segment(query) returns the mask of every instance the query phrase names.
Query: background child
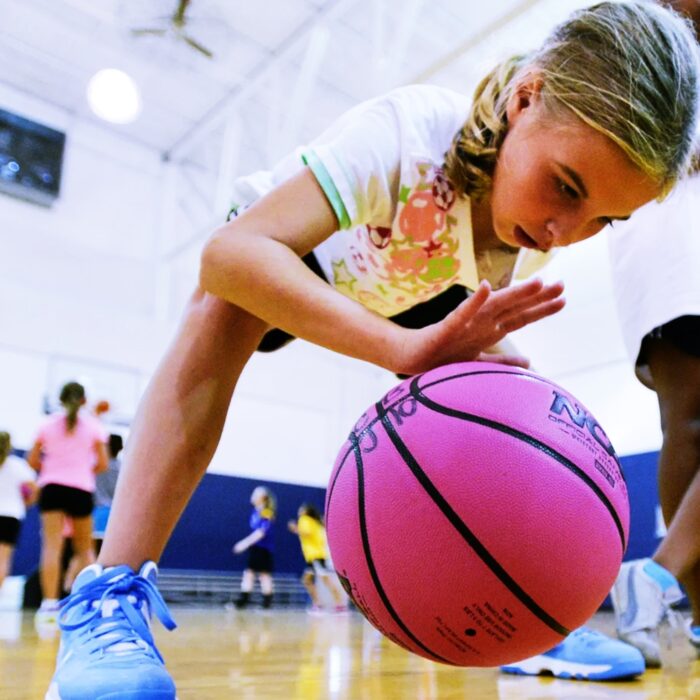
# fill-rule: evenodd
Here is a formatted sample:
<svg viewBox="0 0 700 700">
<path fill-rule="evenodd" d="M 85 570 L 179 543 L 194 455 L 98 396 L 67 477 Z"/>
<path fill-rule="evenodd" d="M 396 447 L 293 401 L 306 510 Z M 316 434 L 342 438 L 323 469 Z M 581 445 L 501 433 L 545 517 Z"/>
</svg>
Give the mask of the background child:
<svg viewBox="0 0 700 700">
<path fill-rule="evenodd" d="M 80 415 L 86 400 L 84 387 L 76 382 L 69 382 L 63 386 L 59 396 L 63 410 L 49 416 L 40 428 L 27 460 L 39 474 L 38 483 L 40 488 L 39 505 L 42 529 L 42 544 L 40 568 L 42 603 L 36 615 L 36 626 L 46 633 L 56 622 L 64 522 L 66 515 L 71 518 L 74 559 L 68 568 L 75 571 L 95 561 L 92 534 L 92 513 L 94 504 L 95 474 L 107 468 L 106 432 L 98 420 L 88 415 Z"/>
<path fill-rule="evenodd" d="M 24 460 L 12 454 L 11 435 L 4 431 L 0 431 L 0 588 L 10 572 L 12 561 L 12 557 L 19 535 L 21 523 L 25 516 L 27 506 L 32 504 L 36 499 L 37 490 L 35 480 L 35 474 Z"/>
<path fill-rule="evenodd" d="M 659 499 L 668 531 L 652 557 L 625 563 L 612 592 L 619 636 L 642 650 L 648 666 L 660 666 L 661 660 L 658 631 L 672 604 L 682 598 L 678 580 L 684 584 L 693 612 L 688 636 L 700 654 L 700 224 L 700 176 L 696 175 L 680 185 L 664 203 L 648 205 L 626 225 L 612 231 L 609 240 L 615 292 L 621 324 L 629 355 L 640 381 L 657 393 L 663 437 L 658 466 Z"/>
<path fill-rule="evenodd" d="M 268 489 L 262 486 L 257 486 L 251 494 L 250 501 L 253 507 L 249 521 L 251 532 L 247 537 L 237 542 L 233 547 L 233 552 L 238 555 L 248 550 L 248 562 L 242 578 L 240 595 L 235 602 L 236 608 L 242 609 L 248 605 L 256 574 L 259 580 L 263 597 L 263 608 L 267 609 L 271 607 L 274 590 L 272 575 L 274 569 L 273 554 L 273 527 L 276 510 L 276 503 L 274 497 Z"/>
<path fill-rule="evenodd" d="M 343 597 L 338 583 L 329 567 L 329 556 L 325 530 L 321 514 L 313 505 L 305 503 L 298 509 L 298 521 L 289 521 L 288 526 L 289 530 L 299 536 L 303 555 L 307 565 L 302 577 L 302 581 L 311 598 L 312 604 L 311 612 L 317 612 L 322 610 L 316 583 L 316 577 L 320 579 L 329 591 L 335 604 L 335 612 L 342 612 L 348 609 L 343 602 Z"/>
<path fill-rule="evenodd" d="M 107 445 L 108 465 L 106 470 L 96 475 L 95 506 L 93 514 L 93 534 L 98 553 L 106 528 L 112 503 L 114 496 L 121 463 L 120 454 L 123 448 L 123 439 L 120 434 L 109 434 Z"/>
<path fill-rule="evenodd" d="M 536 53 L 502 62 L 479 86 L 472 105 L 463 95 L 432 86 L 405 87 L 352 109 L 308 147 L 300 149 L 269 172 L 242 179 L 236 187 L 238 215 L 214 234 L 203 250 L 200 278 L 175 341 L 152 379 L 133 425 L 99 565 L 79 575 L 66 606 L 64 637 L 53 685 L 57 696 L 93 697 L 97 690 L 107 695 L 115 682 L 107 665 L 96 666 L 87 650 L 108 649 L 122 641 L 99 631 L 118 617 L 132 640 L 133 616 L 141 613 L 120 593 L 117 608 L 111 602 L 112 591 L 154 583 L 155 565 L 181 513 L 216 449 L 238 377 L 271 327 L 401 374 L 414 374 L 448 362 L 479 359 L 510 332 L 561 310 L 562 284 L 547 286 L 536 280 L 508 289 L 511 279 L 531 273 L 547 250 L 581 241 L 669 190 L 686 168 L 697 122 L 698 72 L 695 40 L 685 23 L 666 10 L 646 2 L 607 2 L 577 13 L 555 30 Z M 149 639 L 133 646 L 136 674 L 119 673 L 118 687 L 125 693 L 127 678 L 139 685 L 147 668 L 154 697 L 175 697 L 174 685 Z M 406 328 L 390 319 L 454 287 L 461 288 L 463 299 L 422 320 L 423 327 Z M 83 612 L 91 599 L 109 605 L 111 618 Z M 314 251 L 316 272 L 301 260 Z M 162 610 L 151 584 L 152 609 Z M 520 357 L 499 359 L 526 364 Z"/>
</svg>

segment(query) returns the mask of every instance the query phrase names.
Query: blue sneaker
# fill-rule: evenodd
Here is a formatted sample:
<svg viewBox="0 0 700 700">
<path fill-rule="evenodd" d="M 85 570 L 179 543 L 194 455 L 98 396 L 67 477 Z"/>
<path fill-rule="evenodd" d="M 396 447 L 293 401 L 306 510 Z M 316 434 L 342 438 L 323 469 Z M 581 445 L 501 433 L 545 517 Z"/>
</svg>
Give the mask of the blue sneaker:
<svg viewBox="0 0 700 700">
<path fill-rule="evenodd" d="M 583 627 L 573 632 L 557 646 L 545 653 L 501 667 L 503 672 L 524 675 L 550 674 L 558 678 L 581 680 L 607 680 L 633 677 L 642 674 L 645 669 L 644 659 L 640 651 L 632 646 L 618 640 L 612 639 L 596 631 Z"/>
<path fill-rule="evenodd" d="M 147 561 L 136 575 L 127 565 L 104 570 L 98 565 L 92 565 L 83 570 L 75 581 L 70 595 L 62 601 L 58 621 L 62 634 L 55 673 L 44 700 L 176 700 L 175 686 L 154 643 L 150 628 L 150 617 L 154 613 L 166 628 L 174 629 L 175 625 L 156 586 L 157 565 Z"/>
</svg>

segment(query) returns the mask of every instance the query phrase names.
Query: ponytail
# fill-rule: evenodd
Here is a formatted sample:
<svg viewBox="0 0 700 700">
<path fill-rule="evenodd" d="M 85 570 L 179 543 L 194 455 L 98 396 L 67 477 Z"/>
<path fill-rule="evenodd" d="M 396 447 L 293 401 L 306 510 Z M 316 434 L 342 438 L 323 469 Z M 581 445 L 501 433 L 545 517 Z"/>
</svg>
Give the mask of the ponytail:
<svg viewBox="0 0 700 700">
<path fill-rule="evenodd" d="M 66 429 L 69 434 L 74 430 L 78 420 L 78 414 L 85 401 L 85 390 L 83 386 L 77 382 L 68 382 L 62 389 L 59 398 L 66 411 Z"/>
</svg>

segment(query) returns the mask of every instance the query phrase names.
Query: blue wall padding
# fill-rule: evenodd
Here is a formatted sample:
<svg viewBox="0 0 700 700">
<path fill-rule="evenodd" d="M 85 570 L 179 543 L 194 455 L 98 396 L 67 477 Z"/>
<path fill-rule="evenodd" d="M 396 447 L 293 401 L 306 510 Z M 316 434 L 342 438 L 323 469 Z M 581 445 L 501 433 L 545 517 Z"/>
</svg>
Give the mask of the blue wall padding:
<svg viewBox="0 0 700 700">
<path fill-rule="evenodd" d="M 659 452 L 650 452 L 622 457 L 621 461 L 628 488 L 631 514 L 630 535 L 625 560 L 635 559 L 650 556 L 654 551 L 660 541 L 656 534 L 656 511 L 658 503 L 658 496 L 657 473 Z"/>
<path fill-rule="evenodd" d="M 322 511 L 324 506 L 325 488 L 297 485 L 210 474 L 206 474 L 196 490 L 169 542 L 160 563 L 163 568 L 242 571 L 246 566 L 246 554 L 234 556 L 231 551 L 232 545 L 250 532 L 248 524 L 251 507 L 249 500 L 252 490 L 259 485 L 267 486 L 277 497 L 278 511 L 274 531 L 275 547 L 274 552 L 275 570 L 281 573 L 302 573 L 303 563 L 298 537 L 287 530 L 287 521 L 296 517 L 298 506 L 307 501 Z M 32 506 L 29 510 L 23 525 L 14 560 L 13 574 L 26 575 L 37 568 L 40 550 L 38 509 Z"/>
</svg>

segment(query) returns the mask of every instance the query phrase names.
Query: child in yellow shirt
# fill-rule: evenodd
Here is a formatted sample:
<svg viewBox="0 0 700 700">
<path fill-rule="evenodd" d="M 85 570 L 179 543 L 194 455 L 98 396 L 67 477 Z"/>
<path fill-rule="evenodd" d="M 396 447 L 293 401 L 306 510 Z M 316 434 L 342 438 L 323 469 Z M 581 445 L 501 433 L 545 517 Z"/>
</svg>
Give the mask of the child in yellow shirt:
<svg viewBox="0 0 700 700">
<path fill-rule="evenodd" d="M 320 578 L 332 595 L 335 605 L 334 612 L 343 612 L 347 610 L 339 584 L 332 575 L 332 569 L 328 566 L 329 557 L 325 530 L 322 517 L 318 510 L 312 505 L 306 503 L 299 507 L 297 521 L 289 520 L 288 529 L 299 536 L 303 555 L 307 565 L 302 576 L 302 581 L 312 601 L 311 613 L 317 613 L 322 611 L 315 579 Z"/>
</svg>

